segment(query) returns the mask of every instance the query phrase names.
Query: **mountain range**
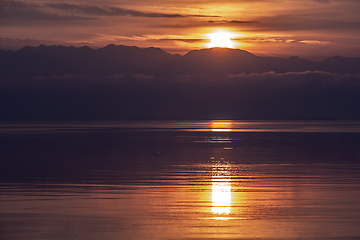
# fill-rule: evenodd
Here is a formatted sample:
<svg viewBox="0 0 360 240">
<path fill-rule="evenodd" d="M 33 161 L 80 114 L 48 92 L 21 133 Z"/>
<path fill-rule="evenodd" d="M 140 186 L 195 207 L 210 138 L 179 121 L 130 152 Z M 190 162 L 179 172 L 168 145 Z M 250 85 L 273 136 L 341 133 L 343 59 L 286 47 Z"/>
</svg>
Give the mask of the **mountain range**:
<svg viewBox="0 0 360 240">
<path fill-rule="evenodd" d="M 208 74 L 223 75 L 247 73 L 263 73 L 272 71 L 276 73 L 313 71 L 321 71 L 340 74 L 360 74 L 360 58 L 349 58 L 338 56 L 332 57 L 319 62 L 312 61 L 296 57 L 285 58 L 269 57 L 258 57 L 244 50 L 223 48 L 214 48 L 190 51 L 183 56 L 176 54 L 170 54 L 159 48 L 140 48 L 133 46 L 127 46 L 111 44 L 103 48 L 93 49 L 86 46 L 81 47 L 51 46 L 41 45 L 37 47 L 31 47 L 27 46 L 17 51 L 8 51 L 0 50 L 0 77 L 10 78 L 15 77 L 28 77 L 72 74 L 77 75 L 104 75 L 108 76 L 118 74 L 140 74 L 161 76 L 195 74 Z"/>
<path fill-rule="evenodd" d="M 190 51 L 186 55 L 170 54 L 158 48 L 143 48 L 124 46 L 116 46 L 111 44 L 103 48 L 52 46 L 25 47 L 17 51 L 0 51 L 0 121 L 64 121 L 119 120 L 218 119 L 268 120 L 314 119 L 353 120 L 360 120 L 359 106 L 360 98 L 360 58 L 348 58 L 337 56 L 318 62 L 292 57 L 286 59 L 273 57 L 259 57 L 246 51 L 238 49 L 215 48 Z"/>
</svg>

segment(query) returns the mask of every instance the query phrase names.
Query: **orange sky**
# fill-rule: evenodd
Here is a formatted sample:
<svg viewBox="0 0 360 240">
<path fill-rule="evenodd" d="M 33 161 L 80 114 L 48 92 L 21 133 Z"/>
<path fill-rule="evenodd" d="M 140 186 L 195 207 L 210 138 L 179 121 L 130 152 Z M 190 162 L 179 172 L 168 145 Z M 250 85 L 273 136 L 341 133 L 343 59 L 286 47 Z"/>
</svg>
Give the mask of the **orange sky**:
<svg viewBox="0 0 360 240">
<path fill-rule="evenodd" d="M 227 31 L 231 33 L 234 46 L 251 52 L 258 55 L 283 56 L 283 57 L 295 55 L 311 59 L 319 59 L 330 56 L 339 55 L 350 57 L 360 57 L 360 0 L 354 0 L 213 0 L 111 0 L 97 1 L 93 0 L 51 1 L 22 0 L 24 1 L 0 1 L 0 48 L 16 50 L 26 45 L 35 46 L 42 44 L 49 45 L 71 45 L 78 46 L 87 45 L 94 48 L 103 47 L 111 43 L 143 47 L 159 47 L 171 53 L 178 53 L 183 54 L 194 49 L 206 48 L 209 41 L 207 36 L 212 32 L 220 30 Z"/>
</svg>

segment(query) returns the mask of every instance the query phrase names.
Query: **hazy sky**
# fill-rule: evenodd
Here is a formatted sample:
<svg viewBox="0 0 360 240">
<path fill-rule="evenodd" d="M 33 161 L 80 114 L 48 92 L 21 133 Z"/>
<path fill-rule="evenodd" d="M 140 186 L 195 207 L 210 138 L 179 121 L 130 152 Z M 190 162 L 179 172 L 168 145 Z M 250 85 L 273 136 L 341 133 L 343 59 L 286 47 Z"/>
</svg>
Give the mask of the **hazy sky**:
<svg viewBox="0 0 360 240">
<path fill-rule="evenodd" d="M 205 48 L 209 42 L 208 35 L 213 32 L 221 30 L 230 32 L 236 48 L 240 48 L 258 55 L 285 56 L 295 55 L 315 59 L 329 56 L 340 55 L 350 57 L 360 57 L 360 0 L 218 0 L 105 0 L 101 1 L 89 0 L 74 0 L 70 1 L 52 0 L 44 1 L 30 0 L 14 1 L 0 0 L 0 49 L 18 49 L 26 45 L 35 46 L 42 44 L 49 45 L 71 45 L 76 46 L 87 45 L 94 48 L 103 47 L 111 43 L 144 47 L 156 46 L 172 53 L 184 54 L 190 50 Z"/>
</svg>

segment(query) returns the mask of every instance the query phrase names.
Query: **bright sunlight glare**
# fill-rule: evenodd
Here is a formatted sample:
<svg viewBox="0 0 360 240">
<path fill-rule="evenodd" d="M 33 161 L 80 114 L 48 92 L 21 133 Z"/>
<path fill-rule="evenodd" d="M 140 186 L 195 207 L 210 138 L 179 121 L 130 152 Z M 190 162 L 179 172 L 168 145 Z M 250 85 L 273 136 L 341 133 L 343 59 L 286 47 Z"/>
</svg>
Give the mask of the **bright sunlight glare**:
<svg viewBox="0 0 360 240">
<path fill-rule="evenodd" d="M 209 48 L 217 47 L 226 48 L 233 48 L 234 46 L 234 42 L 231 40 L 232 34 L 228 32 L 223 31 L 219 31 L 209 34 L 208 36 L 210 40 L 210 42 L 208 45 Z"/>
<path fill-rule="evenodd" d="M 231 180 L 229 177 L 217 176 L 213 176 L 212 183 L 212 212 L 215 214 L 229 214 L 231 210 Z"/>
</svg>

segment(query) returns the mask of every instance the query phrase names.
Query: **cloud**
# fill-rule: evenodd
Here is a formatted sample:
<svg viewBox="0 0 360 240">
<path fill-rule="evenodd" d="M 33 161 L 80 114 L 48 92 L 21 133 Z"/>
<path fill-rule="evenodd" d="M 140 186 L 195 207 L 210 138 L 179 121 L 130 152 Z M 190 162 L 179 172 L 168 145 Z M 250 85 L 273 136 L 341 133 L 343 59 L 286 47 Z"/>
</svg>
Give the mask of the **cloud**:
<svg viewBox="0 0 360 240">
<path fill-rule="evenodd" d="M 12 9 L 28 9 L 37 7 L 40 5 L 36 4 L 27 3 L 16 1 L 5 1 L 7 0 L 0 2 L 0 8 L 1 10 Z"/>
<path fill-rule="evenodd" d="M 10 38 L 0 38 L 0 42 L 9 43 L 27 43 L 25 44 L 32 43 L 37 43 L 42 41 L 40 40 L 32 39 L 26 38 L 26 39 Z"/>
<path fill-rule="evenodd" d="M 199 43 L 208 42 L 209 40 L 210 39 L 193 38 L 194 39 L 190 38 L 162 38 L 154 39 L 148 38 L 150 39 L 146 39 L 150 41 L 152 40 L 161 41 L 175 41 L 187 43 Z"/>
<path fill-rule="evenodd" d="M 153 80 L 154 78 L 154 76 L 152 75 L 136 74 L 134 75 L 134 79 L 139 80 Z"/>
<path fill-rule="evenodd" d="M 36 21 L 40 20 L 51 21 L 71 21 L 92 20 L 96 19 L 96 16 L 128 16 L 137 17 L 160 18 L 176 18 L 199 17 L 216 17 L 218 16 L 202 15 L 188 15 L 151 12 L 144 12 L 128 9 L 110 6 L 105 6 L 101 7 L 90 5 L 83 5 L 63 3 L 48 3 L 42 4 L 28 3 L 17 1 L 2 1 L 0 7 L 0 19 L 3 21 L 21 21 L 25 24 L 25 21 Z M 50 10 L 53 9 L 63 11 L 63 14 L 53 13 Z M 83 14 L 87 15 L 89 16 L 83 16 Z"/>
<path fill-rule="evenodd" d="M 295 44 L 308 44 L 315 45 L 313 44 L 322 45 L 331 44 L 331 42 L 327 41 L 315 40 L 311 40 L 295 39 L 288 37 L 264 37 L 266 38 L 259 37 L 255 37 L 247 38 L 249 37 L 244 37 L 242 38 L 233 38 L 232 40 L 243 42 L 247 42 L 266 43 L 276 43 Z"/>
<path fill-rule="evenodd" d="M 345 18 L 337 18 L 336 15 L 332 16 L 326 14 L 322 16 L 317 13 L 300 13 L 291 15 L 287 14 L 266 17 L 260 17 L 256 20 L 260 23 L 255 25 L 254 26 L 254 30 L 258 30 L 265 29 L 268 31 L 272 30 L 287 31 L 322 30 L 320 31 L 333 30 L 356 30 L 360 28 L 360 22 L 358 16 L 355 17 L 354 15 L 350 14 Z"/>
<path fill-rule="evenodd" d="M 69 15 L 64 15 L 50 14 L 42 12 L 37 11 L 25 10 L 18 10 L 16 11 L 11 11 L 4 13 L 2 13 L 1 19 L 20 21 L 32 21 L 36 20 L 57 21 L 70 21 L 89 20 L 94 20 L 94 18 L 83 17 L 79 16 Z"/>
<path fill-rule="evenodd" d="M 248 74 L 244 73 L 240 74 L 230 74 L 226 77 L 229 79 L 243 79 L 247 78 L 247 79 L 251 78 L 255 78 L 280 79 L 284 78 L 289 79 L 289 76 L 292 80 L 295 77 L 308 77 L 310 76 L 317 79 L 325 77 L 338 77 L 342 76 L 341 74 L 325 72 L 323 71 L 314 71 L 294 72 L 278 73 L 271 71 L 270 72 L 262 73 L 261 74 L 257 73 L 252 73 Z"/>
<path fill-rule="evenodd" d="M 148 12 L 144 12 L 128 9 L 116 7 L 110 7 L 108 6 L 100 7 L 88 5 L 82 5 L 62 3 L 49 3 L 45 5 L 51 8 L 69 11 L 75 11 L 81 13 L 93 15 L 106 16 L 128 16 L 139 17 L 162 18 L 172 18 L 195 17 L 211 17 L 207 15 L 193 15 L 171 14 L 164 13 Z"/>
<path fill-rule="evenodd" d="M 330 44 L 331 42 L 326 41 L 312 40 L 304 40 L 300 41 L 296 41 L 300 43 L 311 44 Z"/>
<path fill-rule="evenodd" d="M 258 24 L 259 22 L 260 21 L 256 21 L 236 20 L 220 20 L 218 21 L 211 20 L 207 21 L 200 21 L 186 22 L 171 24 L 161 24 L 156 27 L 175 28 L 191 28 L 208 27 L 212 27 L 215 25 L 227 26 L 238 25 L 254 24 Z M 222 17 L 220 16 L 210 16 L 213 17 Z"/>
<path fill-rule="evenodd" d="M 330 0 L 313 0 L 313 1 L 321 3 L 330 3 Z"/>
<path fill-rule="evenodd" d="M 68 21 L 89 20 L 93 20 L 94 18 L 85 17 L 81 16 L 70 15 L 66 14 L 62 15 L 50 13 L 43 11 L 42 6 L 37 4 L 30 4 L 22 2 L 12 1 L 3 1 L 0 6 L 0 18 L 3 22 L 4 20 L 11 21 L 32 21 L 36 20 L 57 21 Z"/>
<path fill-rule="evenodd" d="M 297 42 L 297 40 L 291 38 L 283 37 L 247 37 L 244 37 L 240 38 L 233 38 L 232 40 L 244 42 L 253 42 L 260 43 L 264 42 L 277 43 L 290 43 Z"/>
<path fill-rule="evenodd" d="M 247 83 L 251 82 L 254 86 L 259 85 L 257 86 L 263 85 L 264 87 L 277 89 L 302 88 L 306 87 L 313 88 L 335 88 L 346 87 L 350 88 L 353 87 L 360 88 L 360 75 L 358 74 L 353 75 L 347 74 L 342 74 L 332 73 L 321 71 L 307 71 L 303 72 L 294 72 L 280 73 L 270 72 L 259 74 L 255 73 L 247 74 L 230 74 L 225 78 L 229 80 L 242 82 Z"/>
<path fill-rule="evenodd" d="M 212 21 L 208 21 L 208 23 L 219 24 L 245 24 L 254 23 L 258 23 L 258 21 L 249 21 L 233 20 L 226 20 L 216 21 L 210 20 Z"/>
</svg>

